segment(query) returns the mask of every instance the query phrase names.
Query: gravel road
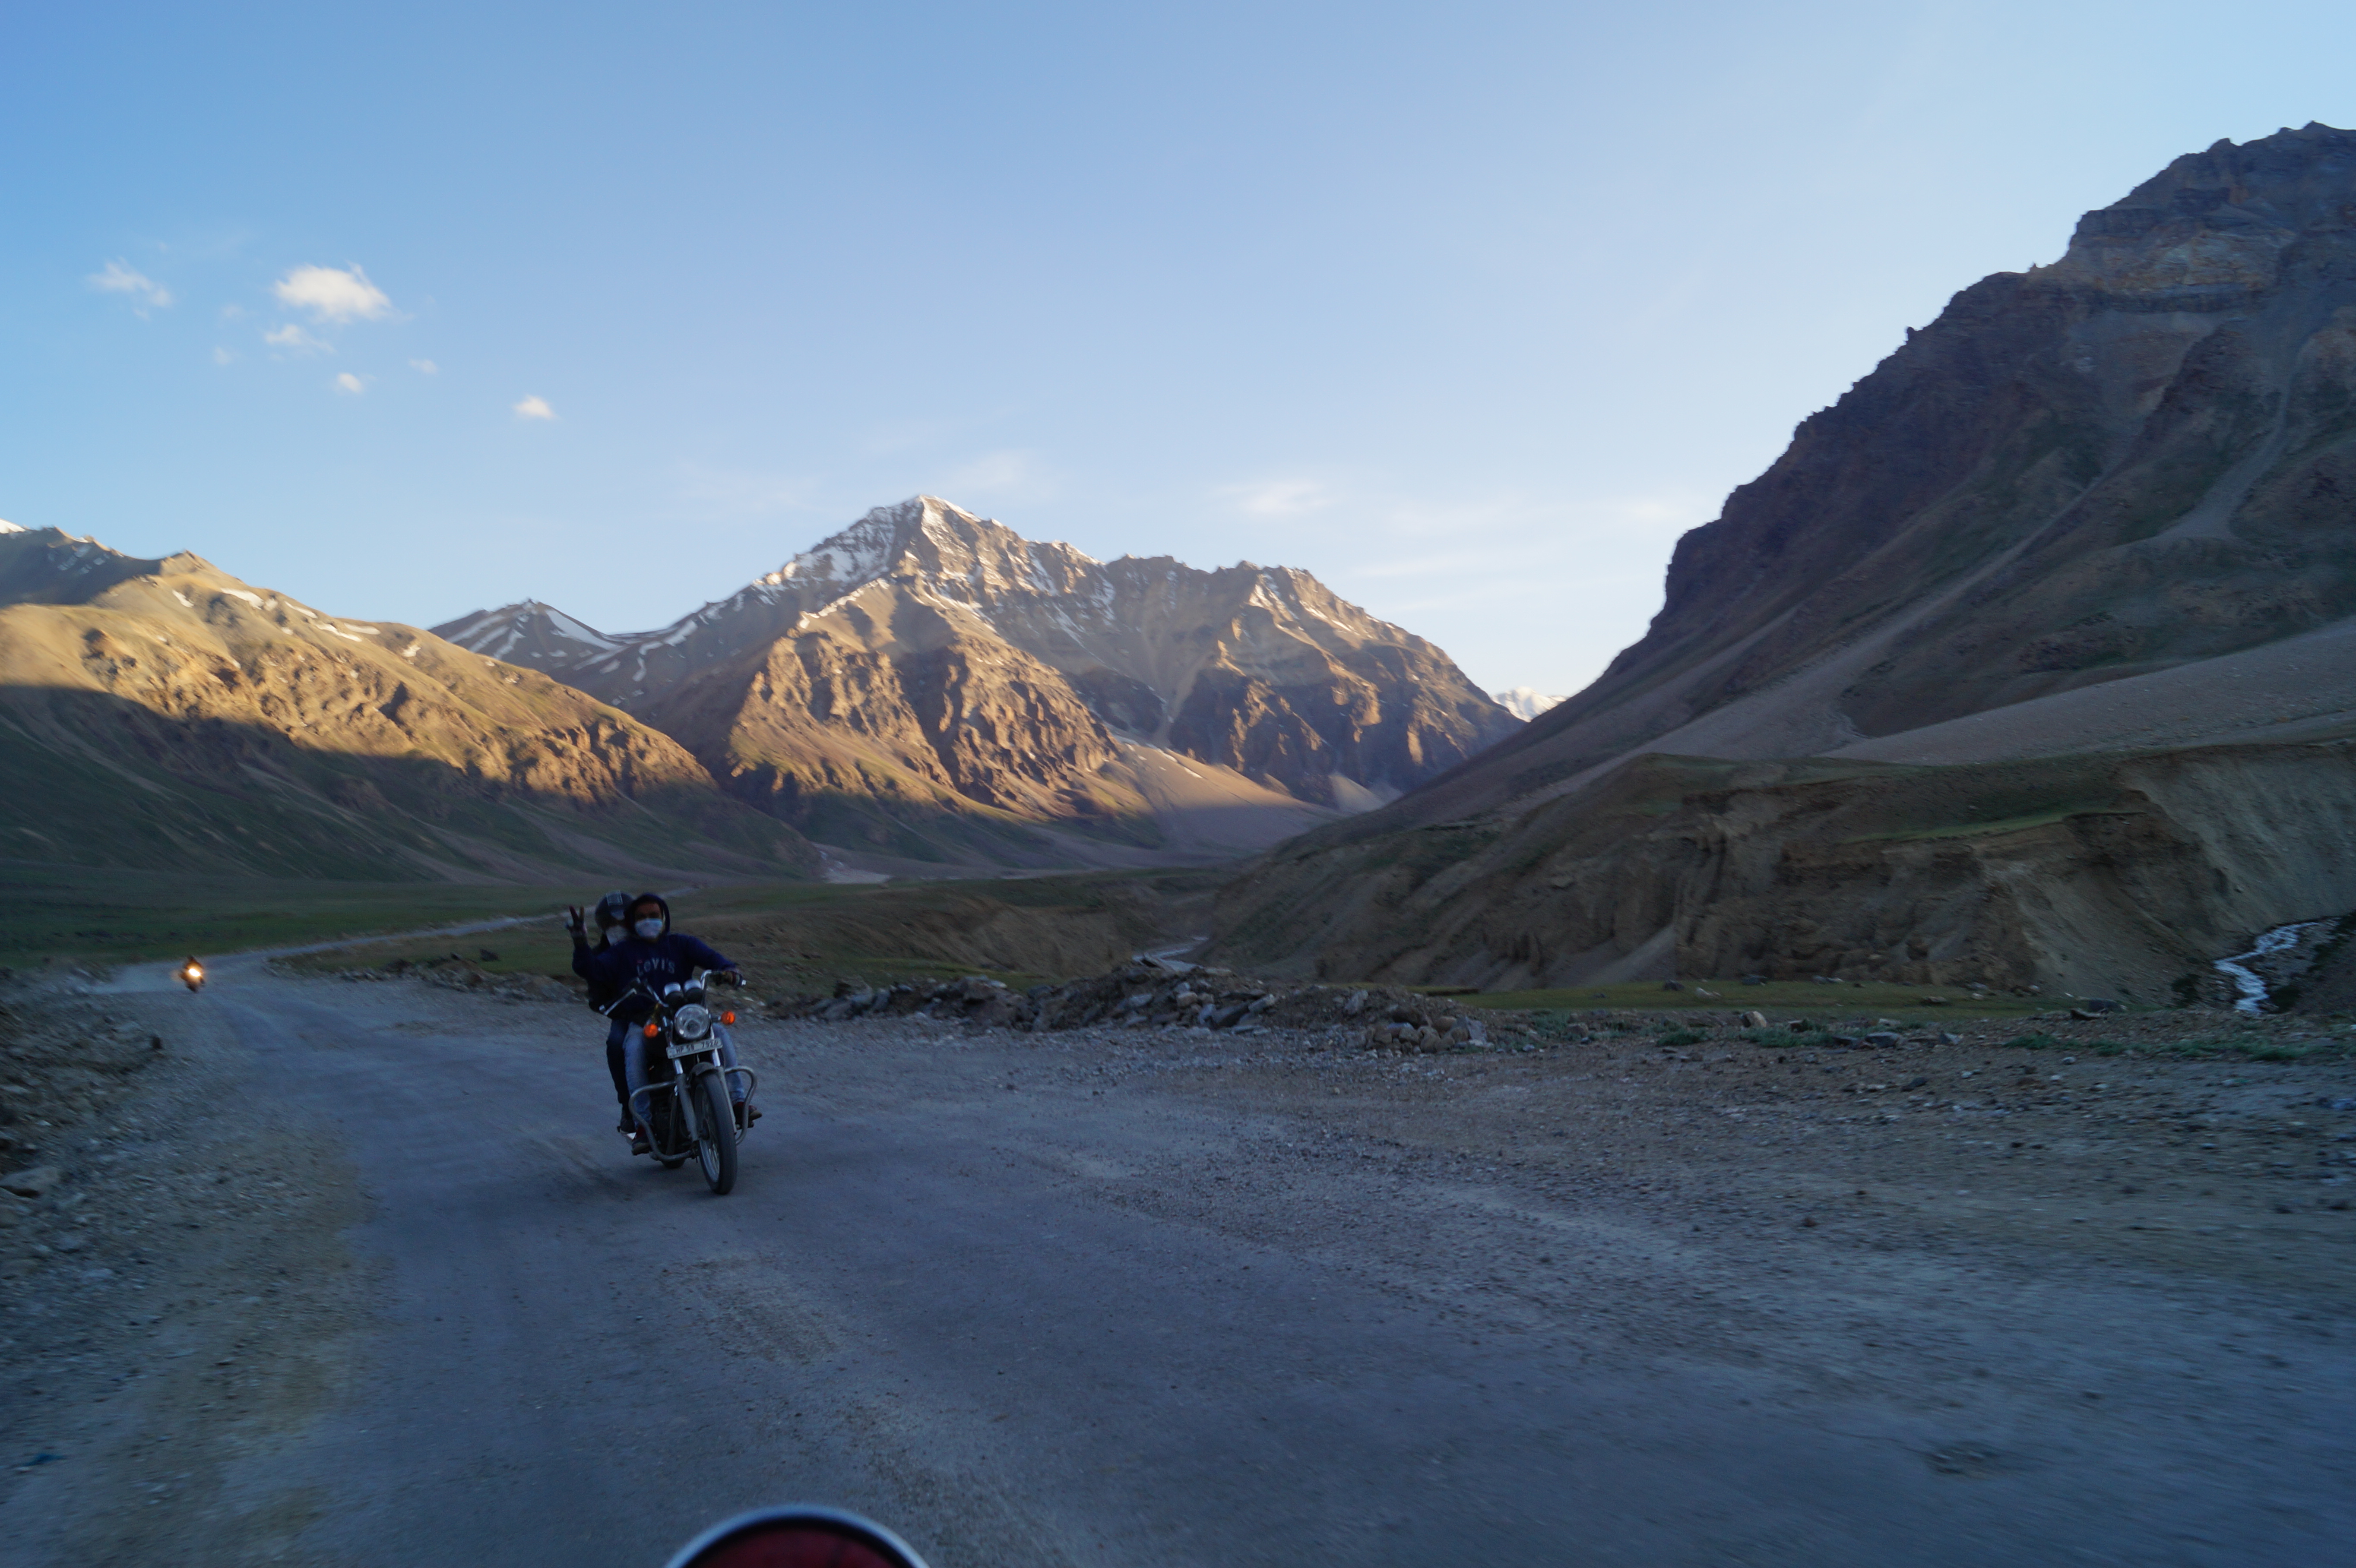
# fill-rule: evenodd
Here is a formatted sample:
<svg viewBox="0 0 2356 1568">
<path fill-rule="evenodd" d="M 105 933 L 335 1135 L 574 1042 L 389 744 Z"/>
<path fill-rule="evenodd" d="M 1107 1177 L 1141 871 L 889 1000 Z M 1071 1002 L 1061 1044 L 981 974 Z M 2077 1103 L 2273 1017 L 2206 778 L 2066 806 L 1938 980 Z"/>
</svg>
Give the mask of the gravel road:
<svg viewBox="0 0 2356 1568">
<path fill-rule="evenodd" d="M 232 960 L 194 997 L 135 970 L 102 994 L 42 1003 L 59 1029 L 166 1041 L 110 1102 L 51 1129 L 59 1187 L 13 1206 L 1 1238 L 1 1563 L 652 1565 L 704 1522 L 762 1501 L 827 1500 L 884 1519 L 942 1568 L 1021 1563 L 2271 1564 L 2345 1563 L 2356 1529 L 2355 1212 L 2332 1207 L 2336 1129 L 2356 1128 L 2356 1073 L 2332 1063 L 2037 1063 L 2038 1087 L 1985 1096 L 1972 1084 L 2026 1080 L 2000 1050 L 1937 1057 L 1864 1109 L 1872 1061 L 1600 1045 L 1519 1056 L 1391 1056 L 1277 1036 L 971 1032 L 927 1021 L 753 1024 L 741 1032 L 767 1109 L 730 1199 L 622 1153 L 594 1019 L 577 1008 L 391 983 L 294 980 Z"/>
</svg>

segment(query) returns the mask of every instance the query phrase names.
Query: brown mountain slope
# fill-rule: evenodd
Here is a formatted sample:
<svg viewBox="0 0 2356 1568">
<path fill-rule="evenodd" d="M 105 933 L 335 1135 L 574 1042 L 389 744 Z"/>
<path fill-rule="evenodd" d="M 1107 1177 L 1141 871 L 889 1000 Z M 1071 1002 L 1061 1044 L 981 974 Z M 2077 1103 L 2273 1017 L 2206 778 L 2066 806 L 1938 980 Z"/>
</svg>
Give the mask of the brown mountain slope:
<svg viewBox="0 0 2356 1568">
<path fill-rule="evenodd" d="M 1164 557 L 1098 562 L 1064 544 L 1039 544 L 935 497 L 878 509 L 760 581 L 656 634 L 608 637 L 535 603 L 475 614 L 439 629 L 466 646 L 530 663 L 638 714 L 683 742 L 734 790 L 825 840 L 923 859 L 980 854 L 1005 859 L 1077 853 L 1082 839 L 1144 850 L 1190 839 L 1232 851 L 1262 848 L 1338 811 L 1388 800 L 1519 727 L 1434 646 L 1340 600 L 1306 573 L 1248 564 L 1203 572 Z"/>
<path fill-rule="evenodd" d="M 1596 683 L 1501 745 L 1384 810 L 1315 831 L 1237 891 L 1227 909 L 1240 955 L 1411 975 L 1418 961 L 1352 923 L 1353 879 L 1313 862 L 1417 865 L 1458 911 L 1511 901 L 1504 887 L 1440 847 L 1459 822 L 1507 839 L 1556 804 L 1574 813 L 1605 798 L 1628 759 L 1648 751 L 1735 760 L 1807 756 L 1963 762 L 2051 755 L 2084 746 L 2196 745 L 2228 736 L 2325 738 L 2346 733 L 2345 624 L 2356 612 L 2356 133 L 2316 126 L 2181 158 L 2115 206 L 2086 216 L 2061 262 L 1976 283 L 1839 401 L 1804 423 L 1783 457 L 1676 549 L 1662 613 Z M 1706 900 L 1687 901 L 1665 950 L 1702 963 Z M 1506 921 L 1486 962 L 1495 975 L 1526 968 Z M 1869 902 L 1880 862 L 1858 862 L 1856 887 L 1818 896 Z M 1859 773 L 1838 787 L 1859 811 L 1887 784 Z M 1742 850 L 1745 865 L 1780 863 L 1772 833 Z M 1600 969 L 1626 959 L 1624 928 L 1591 961 Z M 2288 761 L 2250 770 L 2254 781 L 2306 776 Z M 1567 976 L 1580 968 L 1552 947 L 1546 972 Z M 1464 976 L 1482 966 L 1461 949 L 1442 965 Z M 1460 934 L 1472 923 L 1417 907 Z"/>
<path fill-rule="evenodd" d="M 1676 548 L 1663 612 L 1593 685 L 1409 803 L 1326 831 L 1339 839 L 1492 808 L 1647 745 L 1695 755 L 1773 756 L 1808 753 L 2261 645 L 2356 613 L 2356 133 L 2316 126 L 2181 158 L 2114 207 L 2086 215 L 2061 262 L 1975 283 L 1834 406 L 1804 421 L 1783 456 Z"/>
<path fill-rule="evenodd" d="M 1670 977 L 1853 978 L 1948 987 L 1978 981 L 2164 1002 L 2207 991 L 2211 960 L 2283 920 L 2356 907 L 2356 741 L 2335 741 L 1918 768 L 1851 761 L 1737 762 L 1648 754 L 1525 814 L 1428 827 L 1324 849 L 1280 849 L 1220 895 L 1214 955 L 1318 978 L 1471 984 L 1501 989 Z"/>
<path fill-rule="evenodd" d="M 0 533 L 0 858 L 33 860 L 371 880 L 545 880 L 552 877 L 695 868 L 779 875 L 815 866 L 816 855 L 797 834 L 721 795 L 697 763 L 669 738 L 541 675 L 485 659 L 407 625 L 337 621 L 272 592 L 251 588 L 191 554 L 145 561 L 49 529 Z"/>
</svg>

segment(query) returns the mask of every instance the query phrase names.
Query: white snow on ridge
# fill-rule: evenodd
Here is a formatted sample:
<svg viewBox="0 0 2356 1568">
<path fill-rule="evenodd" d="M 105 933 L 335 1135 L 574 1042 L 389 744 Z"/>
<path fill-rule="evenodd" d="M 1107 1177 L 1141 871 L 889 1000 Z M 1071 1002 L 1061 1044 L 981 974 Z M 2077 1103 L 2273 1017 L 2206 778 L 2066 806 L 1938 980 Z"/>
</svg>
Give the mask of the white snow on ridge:
<svg viewBox="0 0 2356 1568">
<path fill-rule="evenodd" d="M 1491 693 L 1492 699 L 1525 721 L 1531 720 L 1567 699 L 1564 696 L 1544 694 L 1530 687 L 1523 686 Z"/>
<path fill-rule="evenodd" d="M 617 645 L 615 642 L 573 618 L 550 606 L 539 606 L 547 620 L 553 634 L 572 641 L 600 648 L 611 648 Z"/>
<path fill-rule="evenodd" d="M 0 534 L 20 533 L 29 531 L 21 526 L 4 520 L 0 520 Z"/>
</svg>

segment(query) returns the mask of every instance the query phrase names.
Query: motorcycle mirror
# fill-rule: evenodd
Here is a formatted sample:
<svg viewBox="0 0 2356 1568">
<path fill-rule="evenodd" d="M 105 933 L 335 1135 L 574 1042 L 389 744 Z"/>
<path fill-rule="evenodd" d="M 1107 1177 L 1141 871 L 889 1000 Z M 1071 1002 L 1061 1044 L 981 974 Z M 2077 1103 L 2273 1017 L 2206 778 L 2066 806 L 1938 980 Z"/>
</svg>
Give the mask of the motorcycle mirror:
<svg viewBox="0 0 2356 1568">
<path fill-rule="evenodd" d="M 880 1525 L 848 1511 L 808 1506 L 790 1506 L 755 1510 L 725 1520 L 693 1540 L 671 1559 L 665 1568 L 925 1568 L 922 1559 L 905 1542 Z"/>
</svg>

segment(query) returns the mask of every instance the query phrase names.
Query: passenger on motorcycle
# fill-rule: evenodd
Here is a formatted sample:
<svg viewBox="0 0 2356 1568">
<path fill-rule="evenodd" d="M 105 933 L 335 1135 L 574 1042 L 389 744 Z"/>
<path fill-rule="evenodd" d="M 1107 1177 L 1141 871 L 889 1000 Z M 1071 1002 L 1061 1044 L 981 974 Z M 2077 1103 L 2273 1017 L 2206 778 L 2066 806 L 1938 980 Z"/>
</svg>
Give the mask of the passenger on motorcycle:
<svg viewBox="0 0 2356 1568">
<path fill-rule="evenodd" d="M 568 907 L 566 925 L 577 955 L 585 949 L 602 954 L 625 935 L 628 896 L 616 890 L 602 896 L 594 908 L 594 920 L 599 935 L 594 949 L 589 948 L 585 928 L 588 923 L 579 906 Z M 630 1026 L 620 1018 L 612 1018 L 606 1036 L 606 1061 L 621 1113 L 616 1130 L 626 1136 L 636 1134 L 636 1119 L 630 1109 L 625 1063 L 624 1038 Z M 620 989 L 591 983 L 587 1001 L 592 1009 L 604 1015 L 621 994 Z"/>
<path fill-rule="evenodd" d="M 737 965 L 698 938 L 671 931 L 669 905 L 659 894 L 647 891 L 629 901 L 626 912 L 627 931 L 609 946 L 593 950 L 577 933 L 572 966 L 594 989 L 604 987 L 625 1000 L 612 1005 L 619 1023 L 639 1023 L 650 1010 L 642 1000 L 633 1007 L 626 995 L 637 984 L 659 994 L 670 984 L 686 984 L 699 968 L 738 978 Z M 626 1028 L 622 1044 L 627 1093 L 633 1094 L 647 1084 L 643 1031 Z M 723 1027 L 713 1026 L 723 1067 L 734 1069 L 738 1063 L 732 1041 Z M 633 1153 L 651 1145 L 644 1125 L 634 1127 Z M 744 1105 L 743 1079 L 732 1072 L 729 1077 L 733 1100 Z M 744 1112 L 746 1126 L 762 1114 L 749 1105 Z M 626 1114 L 634 1115 L 635 1101 L 626 1101 Z"/>
</svg>

